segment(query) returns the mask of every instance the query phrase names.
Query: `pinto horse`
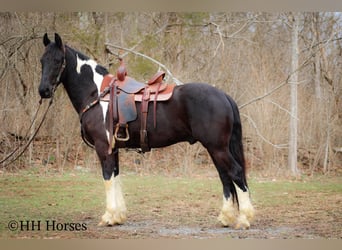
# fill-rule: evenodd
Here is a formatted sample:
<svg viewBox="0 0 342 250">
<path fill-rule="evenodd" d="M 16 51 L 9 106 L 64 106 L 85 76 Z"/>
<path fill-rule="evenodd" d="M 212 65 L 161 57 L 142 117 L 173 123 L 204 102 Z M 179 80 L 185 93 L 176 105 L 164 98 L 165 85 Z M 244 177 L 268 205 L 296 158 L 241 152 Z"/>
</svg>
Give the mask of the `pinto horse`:
<svg viewBox="0 0 342 250">
<path fill-rule="evenodd" d="M 250 227 L 250 223 L 254 216 L 254 209 L 251 203 L 246 177 L 242 138 L 242 133 L 240 117 L 237 105 L 231 97 L 216 88 L 204 83 L 189 83 L 182 85 L 175 86 L 173 96 L 167 101 L 158 103 L 154 119 L 151 104 L 147 119 L 148 141 L 151 148 L 165 147 L 179 142 L 186 141 L 192 144 L 198 141 L 207 149 L 219 174 L 223 187 L 223 206 L 218 218 L 222 225 L 245 229 Z M 107 69 L 85 55 L 63 43 L 61 37 L 55 33 L 55 42 L 51 42 L 46 33 L 42 39 L 46 49 L 41 58 L 42 74 L 39 90 L 41 98 L 51 98 L 58 85 L 62 83 L 73 105 L 81 120 L 81 130 L 84 137 L 95 149 L 101 164 L 106 194 L 106 209 L 99 225 L 108 225 L 123 224 L 126 220 L 126 207 L 119 180 L 119 146 L 115 145 L 109 154 L 109 137 L 108 106 L 108 102 L 99 101 L 101 83 L 105 76 L 109 73 Z M 140 137 L 141 115 L 138 114 L 137 119 L 128 123 L 128 129 L 130 138 L 125 144 L 125 148 L 140 148 Z M 136 102 L 137 111 L 141 109 L 141 103 Z M 97 103 L 89 108 L 84 112 L 85 108 L 93 103 Z M 153 126 L 155 118 L 157 126 Z"/>
</svg>

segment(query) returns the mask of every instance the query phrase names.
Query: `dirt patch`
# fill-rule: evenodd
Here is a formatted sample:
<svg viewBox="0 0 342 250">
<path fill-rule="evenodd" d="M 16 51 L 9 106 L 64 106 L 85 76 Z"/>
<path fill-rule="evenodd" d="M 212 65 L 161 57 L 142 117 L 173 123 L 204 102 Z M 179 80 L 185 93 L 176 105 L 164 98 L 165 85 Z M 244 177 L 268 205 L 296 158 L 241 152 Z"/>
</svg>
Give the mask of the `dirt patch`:
<svg viewBox="0 0 342 250">
<path fill-rule="evenodd" d="M 210 239 L 214 238 L 237 239 L 292 239 L 299 238 L 310 239 L 325 238 L 325 237 L 318 232 L 308 227 L 302 227 L 294 225 L 284 226 L 276 226 L 262 225 L 259 223 L 247 230 L 237 230 L 220 226 L 219 223 L 205 226 L 197 225 L 174 225 L 162 223 L 156 220 L 141 220 L 139 221 L 129 221 L 123 225 L 107 227 L 97 227 L 96 222 L 88 222 L 89 227 L 87 234 L 82 235 L 86 238 L 101 238 L 124 239 L 158 239 L 162 238 L 173 239 Z M 341 238 L 341 235 L 336 236 L 329 235 L 327 238 Z"/>
</svg>

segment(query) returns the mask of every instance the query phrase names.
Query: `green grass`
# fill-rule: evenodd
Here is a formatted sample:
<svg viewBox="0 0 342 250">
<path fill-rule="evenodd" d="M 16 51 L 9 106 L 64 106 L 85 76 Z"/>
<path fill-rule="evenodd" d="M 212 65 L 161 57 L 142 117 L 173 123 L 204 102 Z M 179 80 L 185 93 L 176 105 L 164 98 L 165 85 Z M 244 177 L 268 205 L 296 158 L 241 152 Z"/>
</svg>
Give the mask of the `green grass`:
<svg viewBox="0 0 342 250">
<path fill-rule="evenodd" d="M 95 176 L 91 175 L 78 175 L 70 174 L 55 176 L 49 176 L 27 175 L 25 172 L 21 174 L 1 176 L 0 181 L 0 189 L 2 190 L 0 196 L 0 235 L 3 237 L 14 235 L 8 230 L 7 225 L 10 220 L 22 221 L 31 220 L 37 221 L 56 220 L 61 220 L 65 222 L 72 222 L 76 218 L 83 214 L 90 212 L 87 208 L 99 208 L 101 203 L 100 192 L 99 184 L 101 180 L 96 180 Z M 8 235 L 9 231 L 12 235 Z"/>
<path fill-rule="evenodd" d="M 253 199 L 263 206 L 282 205 L 290 205 L 297 202 L 299 197 L 300 198 L 305 195 L 312 196 L 306 198 L 314 198 L 315 196 L 322 195 L 342 194 L 342 177 L 336 177 L 332 178 L 330 177 L 319 177 L 315 178 L 302 181 L 288 181 L 284 180 L 280 181 L 272 181 L 260 182 L 255 180 L 251 182 L 250 187 L 252 191 Z"/>
<path fill-rule="evenodd" d="M 77 238 L 82 237 L 99 237 L 96 227 L 105 208 L 105 196 L 102 178 L 99 173 L 66 172 L 62 174 L 39 174 L 26 171 L 22 171 L 16 174 L 1 174 L 0 179 L 0 238 L 33 237 L 59 237 L 59 233 L 53 232 L 12 232 L 7 227 L 9 221 L 14 220 L 18 221 L 23 220 L 55 220 L 65 222 L 82 222 L 86 221 L 95 229 L 89 234 L 69 234 L 65 237 Z M 222 187 L 218 178 L 192 177 L 146 176 L 139 176 L 132 174 L 127 174 L 122 177 L 123 189 L 126 199 L 129 221 L 138 221 L 151 220 L 175 226 L 184 225 L 194 226 L 199 225 L 216 225 L 216 219 L 222 204 Z M 272 216 L 277 217 L 277 208 L 279 213 L 283 213 L 298 206 L 300 211 L 302 205 L 313 205 L 306 209 L 310 211 L 314 208 L 320 209 L 319 206 L 328 200 L 333 204 L 334 199 L 340 199 L 342 192 L 342 177 L 320 177 L 316 178 L 298 181 L 260 181 L 252 178 L 249 182 L 253 202 L 259 213 L 259 217 L 268 219 L 269 213 L 276 213 Z M 341 211 L 340 206 L 337 204 L 333 211 L 337 216 Z M 279 218 L 279 223 L 286 221 L 286 217 L 281 220 Z"/>
</svg>

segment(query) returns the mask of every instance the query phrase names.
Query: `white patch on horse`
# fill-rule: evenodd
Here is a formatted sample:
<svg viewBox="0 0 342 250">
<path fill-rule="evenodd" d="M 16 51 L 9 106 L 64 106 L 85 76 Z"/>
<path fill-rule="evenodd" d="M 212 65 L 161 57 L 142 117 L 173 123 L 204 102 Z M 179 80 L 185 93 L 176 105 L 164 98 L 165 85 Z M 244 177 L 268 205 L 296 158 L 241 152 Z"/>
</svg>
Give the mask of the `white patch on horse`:
<svg viewBox="0 0 342 250">
<path fill-rule="evenodd" d="M 105 189 L 106 193 L 106 210 L 99 225 L 104 226 L 104 225 L 108 225 L 123 224 L 126 220 L 126 215 L 127 211 L 121 187 L 121 182 L 119 176 L 114 177 L 112 174 L 112 177 L 108 180 L 104 180 Z"/>
<path fill-rule="evenodd" d="M 107 112 L 109 104 L 109 102 L 103 101 L 101 101 L 100 104 L 101 105 L 104 119 L 103 123 L 104 122 L 105 124 L 105 119 Z M 110 140 L 109 139 L 110 137 L 109 132 L 106 128 L 106 134 L 108 142 L 108 144 Z"/>
<path fill-rule="evenodd" d="M 100 74 L 96 71 L 96 67 L 98 66 L 98 63 L 95 61 L 91 59 L 85 60 L 80 59 L 77 53 L 76 55 L 77 62 L 76 69 L 76 70 L 78 74 L 81 74 L 81 68 L 85 65 L 89 66 L 91 69 L 93 73 L 93 80 L 96 85 L 98 92 L 99 96 L 100 94 L 101 85 L 104 77 L 104 76 Z M 101 108 L 102 108 L 103 118 L 103 123 L 105 123 L 105 118 L 107 113 L 108 107 L 108 102 L 100 102 Z M 109 142 L 109 133 L 110 132 L 106 131 L 108 140 Z"/>
<path fill-rule="evenodd" d="M 236 221 L 237 214 L 237 210 L 235 206 L 234 205 L 232 196 L 231 194 L 227 200 L 225 196 L 223 196 L 223 206 L 220 214 L 218 218 L 218 219 L 222 224 L 222 225 L 226 227 L 229 226 L 234 226 Z"/>
<path fill-rule="evenodd" d="M 96 70 L 96 68 L 98 64 L 97 62 L 91 59 L 85 60 L 80 59 L 77 53 L 76 56 L 77 61 L 76 70 L 79 75 L 80 73 L 81 75 L 81 69 L 84 65 L 88 65 L 91 69 L 93 73 L 93 80 L 97 87 L 98 91 L 99 95 L 100 94 L 100 90 L 103 78 L 103 75 L 99 74 Z"/>
<path fill-rule="evenodd" d="M 247 191 L 243 192 L 233 181 L 236 191 L 239 204 L 239 208 L 237 208 L 237 204 L 234 204 L 233 199 L 231 194 L 227 200 L 223 195 L 223 206 L 220 214 L 218 220 L 225 226 L 229 226 L 234 227 L 237 229 L 241 228 L 242 229 L 246 229 L 250 227 L 250 222 L 253 220 L 255 212 L 250 200 L 249 192 L 246 186 Z"/>
<path fill-rule="evenodd" d="M 250 227 L 250 223 L 253 219 L 254 217 L 255 211 L 251 203 L 248 189 L 246 186 L 247 191 L 245 192 L 242 190 L 233 182 L 234 185 L 236 190 L 239 202 L 239 215 L 237 219 L 236 229 L 237 228 L 241 228 L 245 229 Z"/>
</svg>

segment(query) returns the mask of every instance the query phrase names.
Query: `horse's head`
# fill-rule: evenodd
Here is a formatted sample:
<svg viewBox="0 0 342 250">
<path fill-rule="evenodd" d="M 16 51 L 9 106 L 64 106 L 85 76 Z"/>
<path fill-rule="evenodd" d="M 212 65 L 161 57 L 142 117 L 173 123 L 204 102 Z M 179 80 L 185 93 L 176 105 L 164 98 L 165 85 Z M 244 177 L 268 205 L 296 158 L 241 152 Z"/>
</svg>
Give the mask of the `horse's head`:
<svg viewBox="0 0 342 250">
<path fill-rule="evenodd" d="M 43 42 L 45 46 L 45 52 L 41 58 L 42 72 L 41 83 L 40 81 L 39 92 L 41 98 L 51 98 L 56 88 L 61 80 L 61 76 L 64 70 L 65 66 L 65 48 L 62 41 L 61 37 L 55 32 L 55 42 L 51 42 L 46 33 L 43 38 Z"/>
</svg>

